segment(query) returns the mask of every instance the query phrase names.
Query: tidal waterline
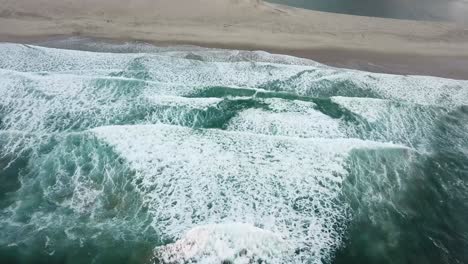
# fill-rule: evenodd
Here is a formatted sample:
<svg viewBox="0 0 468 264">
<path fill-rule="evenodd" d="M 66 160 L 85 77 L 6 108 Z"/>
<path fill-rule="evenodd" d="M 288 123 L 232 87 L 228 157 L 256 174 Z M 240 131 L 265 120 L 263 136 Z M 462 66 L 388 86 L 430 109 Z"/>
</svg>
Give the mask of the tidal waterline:
<svg viewBox="0 0 468 264">
<path fill-rule="evenodd" d="M 325 0 L 268 0 L 269 2 L 287 5 L 302 8 L 328 12 L 365 16 L 417 20 L 440 21 L 448 21 L 460 23 L 468 23 L 466 16 L 468 12 L 468 2 L 464 0 L 413 0 L 411 1 L 399 0 Z"/>
<path fill-rule="evenodd" d="M 467 261 L 468 161 L 468 82 L 420 76 L 397 76 L 331 68 L 308 60 L 266 53 L 178 47 L 164 48 L 136 45 L 93 44 L 98 52 L 76 51 L 15 44 L 0 44 L 0 85 L 0 178 L 2 182 L 0 197 L 0 260 L 6 263 L 246 263 L 250 261 L 273 263 L 396 263 L 463 263 Z M 107 53 L 103 51 L 142 51 L 146 53 Z"/>
</svg>

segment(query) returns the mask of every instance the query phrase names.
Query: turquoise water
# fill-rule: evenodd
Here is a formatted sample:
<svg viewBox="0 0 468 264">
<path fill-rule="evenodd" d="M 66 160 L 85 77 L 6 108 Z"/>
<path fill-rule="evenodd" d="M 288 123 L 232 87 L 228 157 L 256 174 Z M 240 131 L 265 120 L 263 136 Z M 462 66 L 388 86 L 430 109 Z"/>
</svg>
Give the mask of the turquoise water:
<svg viewBox="0 0 468 264">
<path fill-rule="evenodd" d="M 468 2 L 461 0 L 413 0 L 409 1 L 401 0 L 267 0 L 269 2 L 293 6 L 296 7 L 322 11 L 355 15 L 401 19 L 440 21 L 451 21 L 464 23 L 468 23 L 466 16 L 468 9 Z"/>
<path fill-rule="evenodd" d="M 467 263 L 468 230 L 468 82 L 431 77 L 387 75 L 333 68 L 303 59 L 260 52 L 218 50 L 189 47 L 156 48 L 148 45 L 87 43 L 79 47 L 94 52 L 2 43 L 0 51 L 0 263 Z"/>
</svg>

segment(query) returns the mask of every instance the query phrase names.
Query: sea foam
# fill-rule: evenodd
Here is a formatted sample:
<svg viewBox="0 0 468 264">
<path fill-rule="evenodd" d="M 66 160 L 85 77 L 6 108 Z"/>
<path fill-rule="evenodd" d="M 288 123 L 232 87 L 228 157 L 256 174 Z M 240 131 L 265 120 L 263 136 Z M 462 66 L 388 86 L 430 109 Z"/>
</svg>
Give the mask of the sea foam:
<svg viewBox="0 0 468 264">
<path fill-rule="evenodd" d="M 7 195 L 14 200 L 1 211 L 0 230 L 7 234 L 0 241 L 16 246 L 23 245 L 26 251 L 34 245 L 45 246 L 39 249 L 52 255 L 67 241 L 77 242 L 80 248 L 87 243 L 97 245 L 97 252 L 108 247 L 108 241 L 136 241 L 141 237 L 149 241 L 153 260 L 169 263 L 191 262 L 208 263 L 266 261 L 270 263 L 327 263 L 342 245 L 348 226 L 354 215 L 346 198 L 359 197 L 368 186 L 366 198 L 378 200 L 381 194 L 371 187 L 392 186 L 386 176 L 393 162 L 401 161 L 401 171 L 409 167 L 408 148 L 421 152 L 436 151 L 433 142 L 442 138 L 439 130 L 448 131 L 456 140 L 453 149 L 466 154 L 465 126 L 460 126 L 468 99 L 468 82 L 433 77 L 388 75 L 329 67 L 309 60 L 263 52 L 233 51 L 186 47 L 156 48 L 142 45 L 138 53 L 89 52 L 0 43 L 0 164 L 6 164 L 1 172 L 20 165 L 16 176 L 20 186 Z M 357 179 L 356 193 L 344 198 L 343 184 Z M 395 176 L 397 183 L 390 194 L 402 189 L 404 174 Z M 109 49 L 132 50 L 128 47 L 114 46 Z M 453 121 L 449 127 L 442 126 L 447 118 Z M 377 167 L 379 174 L 372 174 Z"/>
<path fill-rule="evenodd" d="M 329 259 L 341 242 L 347 217 L 345 204 L 339 201 L 341 185 L 347 173 L 345 163 L 348 153 L 354 148 L 390 148 L 405 149 L 401 146 L 354 139 L 302 139 L 287 137 L 276 137 L 235 132 L 224 132 L 217 130 L 205 130 L 199 131 L 181 127 L 162 125 L 147 125 L 143 126 L 114 126 L 92 129 L 96 135 L 113 146 L 118 153 L 123 156 L 138 173 L 135 183 L 145 200 L 146 205 L 154 218 L 153 226 L 169 238 L 180 238 L 184 240 L 166 249 L 172 251 L 187 243 L 186 239 L 193 240 L 193 232 L 188 233 L 188 238 L 182 238 L 183 233 L 202 225 L 232 223 L 247 223 L 273 233 L 291 245 L 298 254 L 274 255 L 265 255 L 265 250 L 258 247 L 258 241 L 239 249 L 250 252 L 259 258 L 274 263 L 289 261 L 296 262 L 304 258 L 314 263 L 321 263 L 322 259 Z M 220 262 L 234 256 L 230 250 L 228 255 L 216 255 L 220 252 L 212 248 L 202 249 L 185 261 L 193 261 L 192 257 L 204 263 L 214 263 L 206 260 L 215 258 Z M 223 240 L 224 234 L 215 234 L 212 238 Z M 219 229 L 209 229 L 209 232 L 226 232 Z M 191 256 L 189 252 L 179 252 L 184 255 Z M 247 228 L 245 235 L 252 236 Z M 221 241 L 209 243 L 225 243 Z M 173 253 L 160 253 L 164 255 Z"/>
<path fill-rule="evenodd" d="M 454 80 L 424 76 L 406 76 L 372 73 L 334 68 L 315 63 L 305 64 L 291 64 L 298 60 L 288 56 L 270 55 L 270 60 L 251 62 L 248 57 L 241 57 L 236 60 L 228 59 L 233 54 L 228 52 L 223 55 L 216 55 L 217 59 L 209 59 L 213 56 L 213 51 L 199 50 L 175 52 L 140 53 L 118 54 L 65 50 L 13 44 L 0 44 L 0 55 L 4 58 L 0 62 L 0 68 L 18 71 L 38 71 L 45 72 L 70 71 L 78 74 L 82 71 L 92 71 L 113 70 L 113 76 L 136 77 L 141 79 L 193 87 L 208 86 L 226 86 L 259 88 L 280 90 L 304 95 L 321 96 L 351 96 L 363 95 L 370 97 L 398 100 L 430 105 L 451 106 L 464 105 L 468 96 L 468 81 Z M 199 56 L 195 60 L 188 55 Z M 267 54 L 262 53 L 262 57 L 268 57 Z"/>
</svg>

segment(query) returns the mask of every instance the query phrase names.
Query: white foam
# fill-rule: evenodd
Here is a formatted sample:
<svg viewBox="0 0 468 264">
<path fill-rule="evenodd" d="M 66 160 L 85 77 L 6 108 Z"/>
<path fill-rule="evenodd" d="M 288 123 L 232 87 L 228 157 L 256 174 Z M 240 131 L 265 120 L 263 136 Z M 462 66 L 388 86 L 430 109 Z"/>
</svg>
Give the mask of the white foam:
<svg viewBox="0 0 468 264">
<path fill-rule="evenodd" d="M 311 60 L 285 55 L 277 54 L 273 54 L 263 51 L 253 51 L 231 50 L 209 49 L 192 49 L 194 50 L 172 51 L 166 51 L 162 53 L 167 56 L 191 59 L 196 59 L 208 62 L 240 62 L 244 61 L 268 63 L 292 65 L 317 66 L 327 67 L 319 63 Z"/>
<path fill-rule="evenodd" d="M 382 118 L 382 116 L 388 109 L 392 105 L 391 101 L 379 99 L 371 98 L 366 98 L 346 97 L 339 96 L 330 98 L 333 102 L 365 118 L 368 122 L 373 122 L 377 121 Z"/>
<path fill-rule="evenodd" d="M 201 264 L 218 263 L 223 263 L 223 261 L 229 261 L 232 263 L 252 263 L 253 260 L 260 260 L 265 256 L 269 259 L 279 261 L 282 254 L 291 254 L 293 249 L 288 243 L 279 236 L 273 233 L 248 224 L 238 223 L 233 223 L 229 224 L 214 224 L 202 226 L 198 226 L 186 232 L 183 237 L 174 243 L 156 248 L 156 255 L 165 263 L 184 263 L 194 261 Z"/>
<path fill-rule="evenodd" d="M 205 57 L 208 61 L 190 59 L 189 53 L 174 52 L 115 54 L 65 50 L 10 44 L 0 44 L 0 68 L 21 71 L 73 71 L 110 70 L 127 76 L 139 71 L 144 72 L 151 81 L 190 86 L 224 86 L 247 87 L 284 90 L 303 95 L 315 95 L 320 96 L 330 90 L 337 89 L 338 93 L 333 95 L 346 95 L 356 89 L 364 93 L 368 96 L 428 105 L 437 105 L 450 107 L 467 104 L 468 98 L 468 81 L 455 80 L 424 76 L 407 76 L 372 73 L 353 70 L 332 68 L 321 65 L 305 65 L 299 61 L 289 60 L 292 64 L 286 64 L 269 62 L 264 58 L 271 57 L 274 62 L 277 55 L 254 53 L 234 51 L 227 52 L 209 51 L 196 51 L 197 56 Z M 249 53 L 252 59 L 263 58 L 261 62 L 257 61 L 233 60 L 228 58 L 239 56 L 246 57 Z"/>
<path fill-rule="evenodd" d="M 182 86 L 150 82 L 139 82 L 133 79 L 118 77 L 107 77 L 103 78 L 70 74 L 55 73 L 46 75 L 18 72 L 7 70 L 0 70 L 0 95 L 0 105 L 4 113 L 2 117 L 2 125 L 11 130 L 21 130 L 27 132 L 41 132 L 46 133 L 69 130 L 73 127 L 81 130 L 101 125 L 111 124 L 131 113 L 132 109 L 139 107 L 142 115 L 149 114 L 144 112 L 144 107 L 155 106 L 168 106 L 172 107 L 183 106 L 187 109 L 199 109 L 203 110 L 210 106 L 214 106 L 223 99 L 216 98 L 185 98 L 176 96 L 176 94 L 195 91 L 196 87 Z M 159 122 L 165 120 L 160 120 L 158 116 L 151 116 L 151 122 Z M 148 120 L 127 120 L 127 122 L 148 122 Z"/>
<path fill-rule="evenodd" d="M 2 58 L 0 62 L 0 68 L 26 72 L 39 71 L 49 71 L 86 70 L 84 71 L 120 68 L 127 63 L 140 56 L 139 54 L 123 54 L 101 53 L 86 52 L 60 49 L 47 48 L 29 45 L 25 45 L 4 43 L 0 43 L 0 54 Z"/>
<path fill-rule="evenodd" d="M 338 201 L 342 182 L 347 173 L 344 167 L 347 155 L 353 148 L 401 148 L 391 144 L 371 142 L 354 139 L 304 139 L 285 137 L 276 137 L 235 132 L 225 132 L 217 130 L 194 130 L 180 127 L 163 125 L 140 125 L 136 126 L 113 126 L 96 128 L 92 130 L 97 136 L 113 146 L 118 153 L 124 157 L 135 170 L 139 172 L 134 182 L 144 199 L 149 211 L 154 216 L 153 227 L 161 232 L 163 237 L 181 239 L 186 231 L 201 225 L 231 223 L 246 223 L 274 233 L 302 252 L 295 256 L 287 255 L 278 257 L 295 263 L 302 257 L 310 258 L 311 263 L 321 263 L 321 259 L 329 259 L 342 240 L 343 230 L 340 226 L 346 221 L 345 204 Z M 257 251 L 254 246 L 247 250 L 268 261 L 268 257 Z M 210 256 L 202 255 L 207 259 L 217 252 L 211 252 Z"/>
<path fill-rule="evenodd" d="M 270 111 L 259 109 L 248 109 L 241 112 L 228 123 L 227 130 L 241 131 L 271 135 L 279 135 L 301 137 L 310 138 L 308 137 L 338 138 L 346 136 L 340 129 L 340 120 L 332 118 L 313 108 L 317 105 L 311 102 L 285 100 L 283 99 L 267 99 L 263 101 L 268 104 Z"/>
<path fill-rule="evenodd" d="M 317 70 L 311 70 L 303 71 L 299 76 L 295 76 L 276 85 L 276 88 L 305 95 L 326 94 L 328 90 L 338 89 L 339 94 L 331 94 L 332 96 L 343 94 L 354 96 L 359 92 L 363 93 L 367 96 L 408 102 L 429 105 L 452 107 L 465 104 L 468 100 L 468 81 L 456 80 L 427 76 L 410 76 L 386 74 L 373 73 L 351 70 L 328 68 L 324 68 Z"/>
<path fill-rule="evenodd" d="M 143 200 L 142 212 L 148 210 L 152 218 L 152 227 L 165 239 L 175 239 L 175 243 L 154 249 L 166 262 L 192 261 L 207 262 L 231 260 L 235 263 L 245 263 L 257 258 L 273 263 L 315 263 L 328 262 L 342 242 L 347 216 L 345 203 L 340 200 L 341 185 L 347 174 L 345 166 L 349 153 L 359 148 L 404 148 L 391 144 L 343 138 L 353 136 L 385 141 L 394 140 L 411 146 L 412 137 L 424 137 L 433 125 L 419 126 L 419 120 L 431 121 L 432 116 L 425 116 L 428 111 L 406 114 L 419 104 L 452 107 L 465 104 L 468 100 L 468 82 L 431 77 L 399 76 L 332 68 L 301 59 L 259 52 L 211 50 L 207 49 L 159 51 L 155 53 L 125 54 L 100 53 L 54 49 L 12 44 L 0 44 L 0 95 L 1 125 L 10 133 L 21 131 L 25 137 L 2 136 L 1 141 L 11 141 L 8 151 L 20 152 L 27 145 L 38 144 L 37 138 L 52 132 L 65 133 L 111 124 L 141 124 L 129 126 L 109 126 L 92 129 L 92 133 L 113 147 L 137 173 L 132 181 Z M 277 99 L 261 99 L 253 95 L 251 99 L 265 102 L 269 107 L 244 109 L 231 119 L 225 131 L 184 128 L 164 125 L 140 125 L 163 122 L 190 125 L 184 118 L 197 116 L 198 111 L 219 105 L 223 98 L 186 98 L 182 96 L 194 96 L 213 86 L 284 91 L 307 96 L 330 96 L 349 93 L 354 96 L 352 88 L 376 99 L 333 97 L 332 101 L 382 128 L 365 135 L 363 131 L 349 131 L 341 125 L 346 121 L 332 118 L 317 110 L 315 103 Z M 95 200 L 104 194 L 97 184 L 77 172 L 71 177 L 65 173 L 59 181 L 75 186 L 72 198 L 60 205 L 80 215 L 93 214 Z M 35 223 L 46 222 L 55 215 L 36 215 Z M 396 100 L 412 106 L 402 110 L 395 106 Z M 67 231 L 67 235 L 78 237 L 77 232 Z M 54 148 L 58 151 L 69 152 L 67 148 Z M 50 153 L 59 157 L 64 153 Z M 70 156 L 70 161 L 81 158 Z M 33 132 L 37 137 L 27 137 Z"/>
<path fill-rule="evenodd" d="M 213 107 L 223 100 L 222 98 L 191 98 L 175 96 L 161 96 L 153 94 L 145 97 L 151 102 L 158 105 L 176 107 L 189 107 L 193 109 L 200 109 L 204 110 L 210 107 Z"/>
<path fill-rule="evenodd" d="M 424 152 L 431 151 L 432 148 L 430 143 L 439 121 L 442 118 L 450 111 L 446 108 L 436 107 L 386 100 L 367 98 L 339 97 L 331 97 L 333 102 L 363 118 L 371 124 L 366 125 L 360 124 L 356 124 L 352 126 L 347 126 L 345 131 L 348 136 L 357 137 L 380 141 L 393 142 L 406 145 Z"/>
<path fill-rule="evenodd" d="M 163 53 L 119 54 L 53 49 L 34 46 L 26 46 L 14 44 L 0 44 L 0 56 L 6 58 L 0 62 L 0 68 L 18 71 L 45 71 L 49 72 L 70 71 L 112 70 L 116 73 L 126 71 L 129 75 L 136 70 L 145 71 L 153 81 L 169 83 L 178 83 L 193 86 L 208 86 L 213 85 L 254 87 L 266 82 L 273 76 L 286 78 L 292 73 L 299 73 L 303 68 L 293 65 L 287 65 L 272 63 L 239 61 L 235 62 L 207 62 L 194 60 Z M 287 71 L 280 66 L 290 66 Z"/>
</svg>

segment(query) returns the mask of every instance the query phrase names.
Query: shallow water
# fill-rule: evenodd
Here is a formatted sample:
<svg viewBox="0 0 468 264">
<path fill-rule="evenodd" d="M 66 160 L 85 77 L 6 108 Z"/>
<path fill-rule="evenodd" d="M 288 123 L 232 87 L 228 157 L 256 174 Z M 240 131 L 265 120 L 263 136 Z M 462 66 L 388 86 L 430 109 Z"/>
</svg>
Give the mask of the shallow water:
<svg viewBox="0 0 468 264">
<path fill-rule="evenodd" d="M 333 68 L 303 59 L 266 53 L 182 47 L 160 48 L 139 44 L 80 43 L 80 48 L 99 52 L 57 49 L 15 44 L 0 44 L 0 263 L 384 263 L 467 263 L 468 231 L 468 82 L 430 77 L 388 75 Z"/>
<path fill-rule="evenodd" d="M 413 0 L 409 1 L 403 0 L 268 0 L 269 2 L 287 5 L 302 8 L 328 12 L 365 16 L 379 17 L 401 19 L 419 20 L 440 21 L 451 21 L 461 23 L 468 23 L 468 2 L 465 0 Z"/>
</svg>

